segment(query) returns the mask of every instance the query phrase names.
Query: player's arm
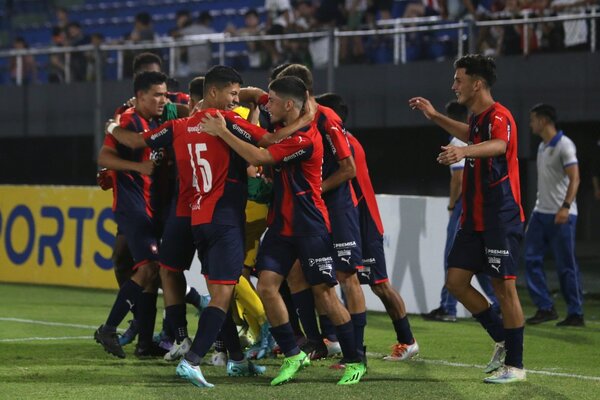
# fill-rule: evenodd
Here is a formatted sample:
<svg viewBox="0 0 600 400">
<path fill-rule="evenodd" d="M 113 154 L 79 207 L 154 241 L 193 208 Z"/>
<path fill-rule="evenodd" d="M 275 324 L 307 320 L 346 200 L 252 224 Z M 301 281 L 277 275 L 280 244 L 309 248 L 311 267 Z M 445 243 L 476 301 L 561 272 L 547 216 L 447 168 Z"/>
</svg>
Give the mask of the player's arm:
<svg viewBox="0 0 600 400">
<path fill-rule="evenodd" d="M 207 114 L 202 121 L 202 131 L 206 132 L 214 136 L 218 136 L 229 145 L 232 149 L 249 163 L 256 166 L 274 164 L 275 160 L 267 150 L 263 148 L 259 148 L 247 142 L 240 139 L 227 128 L 226 121 L 218 111 L 215 118 Z M 206 124 L 211 124 L 211 129 L 207 129 Z"/>
<path fill-rule="evenodd" d="M 113 120 L 109 120 L 106 126 L 106 133 L 112 135 L 116 141 L 123 145 L 133 149 L 142 148 L 147 147 L 146 143 L 141 135 L 133 131 L 121 127 L 115 122 Z"/>
<path fill-rule="evenodd" d="M 450 165 L 460 161 L 465 158 L 486 158 L 499 156 L 506 153 L 507 143 L 501 139 L 491 139 L 481 143 L 461 147 L 451 146 L 441 146 L 442 152 L 438 155 L 437 160 L 440 164 L 446 165 Z"/>
<path fill-rule="evenodd" d="M 414 97 L 409 100 L 409 105 L 413 110 L 417 109 L 423 112 L 424 116 L 435 123 L 443 129 L 455 137 L 464 142 L 468 142 L 469 136 L 469 125 L 452 119 L 439 112 L 431 105 L 430 101 L 422 97 Z"/>
<path fill-rule="evenodd" d="M 456 203 L 461 195 L 462 190 L 463 168 L 456 168 L 451 171 L 450 190 L 449 202 L 448 206 L 448 210 L 451 211 L 456 207 Z"/>
<path fill-rule="evenodd" d="M 261 104 L 261 97 L 268 95 L 264 90 L 254 87 L 244 87 L 246 88 L 241 88 L 238 96 L 240 103 L 246 103 Z"/>
<path fill-rule="evenodd" d="M 565 167 L 564 170 L 568 178 L 569 182 L 563 205 L 559 210 L 555 217 L 555 224 L 563 224 L 568 222 L 569 212 L 570 205 L 574 202 L 576 197 L 580 182 L 580 175 L 579 171 L 578 164 L 574 163 Z M 564 207 L 567 205 L 568 203 L 568 207 Z"/>
<path fill-rule="evenodd" d="M 355 162 L 353 156 L 349 156 L 339 161 L 339 168 L 331 175 L 327 179 L 322 182 L 322 192 L 324 193 L 330 190 L 334 189 L 339 186 L 356 176 L 356 167 Z"/>
<path fill-rule="evenodd" d="M 98 157 L 98 165 L 101 167 L 117 171 L 135 171 L 144 175 L 151 175 L 154 168 L 154 164 L 152 160 L 147 160 L 140 163 L 122 159 L 114 148 L 104 145 L 103 144 Z"/>
</svg>

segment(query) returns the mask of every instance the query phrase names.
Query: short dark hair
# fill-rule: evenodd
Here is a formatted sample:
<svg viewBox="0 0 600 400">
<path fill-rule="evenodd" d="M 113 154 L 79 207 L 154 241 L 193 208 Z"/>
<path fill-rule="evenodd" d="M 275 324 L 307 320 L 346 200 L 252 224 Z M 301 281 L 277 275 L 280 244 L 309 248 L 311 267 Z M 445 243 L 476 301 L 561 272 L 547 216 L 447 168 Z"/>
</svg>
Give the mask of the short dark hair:
<svg viewBox="0 0 600 400">
<path fill-rule="evenodd" d="M 271 81 L 275 80 L 282 71 L 289 66 L 293 64 L 290 63 L 284 63 L 274 67 L 271 71 L 270 78 L 269 80 Z"/>
<path fill-rule="evenodd" d="M 75 28 L 82 29 L 82 27 L 80 23 L 75 21 L 70 21 L 66 26 L 67 29 L 74 27 Z"/>
<path fill-rule="evenodd" d="M 250 9 L 244 13 L 244 18 L 249 17 L 247 16 L 253 15 L 258 18 L 260 18 L 259 17 L 258 13 L 256 9 L 252 8 L 253 9 Z"/>
<path fill-rule="evenodd" d="M 279 96 L 292 99 L 298 108 L 302 108 L 306 99 L 306 93 L 307 89 L 303 81 L 296 77 L 290 76 L 283 77 L 280 77 L 276 79 L 269 84 L 269 90 L 273 91 Z"/>
<path fill-rule="evenodd" d="M 556 124 L 557 120 L 557 114 L 556 109 L 552 106 L 547 104 L 541 103 L 538 104 L 531 108 L 530 112 L 547 118 L 552 124 Z"/>
<path fill-rule="evenodd" d="M 166 84 L 168 78 L 167 75 L 161 72 L 150 71 L 146 71 L 140 73 L 135 76 L 134 81 L 134 94 L 137 94 L 138 91 L 147 91 L 154 85 Z"/>
<path fill-rule="evenodd" d="M 451 100 L 453 101 L 448 102 L 445 106 L 446 115 L 452 119 L 458 121 L 462 122 L 466 122 L 468 117 L 468 108 L 464 105 L 460 103 L 456 100 Z"/>
<path fill-rule="evenodd" d="M 135 22 L 138 22 L 144 25 L 150 25 L 152 22 L 152 18 L 150 14 L 146 12 L 141 12 L 135 15 Z"/>
<path fill-rule="evenodd" d="M 333 93 L 326 93 L 320 95 L 315 98 L 318 104 L 322 105 L 326 107 L 330 108 L 341 118 L 342 122 L 345 122 L 347 118 L 349 110 L 347 105 L 344 100 L 340 95 Z"/>
<path fill-rule="evenodd" d="M 210 12 L 205 10 L 200 13 L 198 18 L 198 22 L 203 24 L 208 23 L 208 24 L 212 23 L 213 19 L 213 18 L 210 13 Z"/>
<path fill-rule="evenodd" d="M 293 76 L 299 78 L 305 85 L 310 94 L 314 93 L 313 92 L 313 77 L 311 72 L 306 66 L 299 64 L 292 64 L 284 69 L 278 76 L 280 77 L 289 76 Z"/>
<path fill-rule="evenodd" d="M 230 67 L 221 65 L 218 65 L 213 67 L 208 71 L 204 77 L 204 95 L 210 86 L 216 86 L 219 90 L 229 85 L 234 83 L 243 84 L 243 80 L 240 74 L 234 69 Z"/>
<path fill-rule="evenodd" d="M 487 86 L 491 88 L 496 81 L 496 65 L 495 60 L 491 57 L 478 54 L 468 54 L 456 60 L 454 64 L 455 69 L 463 68 L 466 70 L 466 74 L 472 76 L 477 76 L 484 80 Z"/>
<path fill-rule="evenodd" d="M 190 81 L 189 86 L 189 94 L 195 101 L 199 101 L 203 99 L 203 94 L 204 84 L 205 78 L 201 76 L 197 77 L 196 77 Z"/>
<path fill-rule="evenodd" d="M 133 73 L 136 74 L 140 72 L 143 66 L 154 64 L 158 64 L 162 70 L 162 62 L 161 58 L 157 55 L 153 53 L 148 52 L 144 52 L 139 54 L 134 57 L 133 64 Z"/>
</svg>

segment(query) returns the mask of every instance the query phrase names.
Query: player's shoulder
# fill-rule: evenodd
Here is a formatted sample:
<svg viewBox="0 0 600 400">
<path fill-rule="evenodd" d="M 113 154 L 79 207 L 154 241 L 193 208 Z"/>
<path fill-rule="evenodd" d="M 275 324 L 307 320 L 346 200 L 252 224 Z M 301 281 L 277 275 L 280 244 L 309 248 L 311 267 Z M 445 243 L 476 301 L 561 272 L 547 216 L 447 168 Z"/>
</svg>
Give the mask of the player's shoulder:
<svg viewBox="0 0 600 400">
<path fill-rule="evenodd" d="M 132 123 L 134 123 L 137 115 L 135 109 L 136 108 L 130 107 L 123 112 L 120 117 L 120 123 L 121 127 L 125 127 L 131 124 Z"/>
<path fill-rule="evenodd" d="M 341 119 L 336 112 L 332 109 L 328 107 L 318 104 L 317 107 L 317 118 L 325 119 L 330 121 L 334 121 L 340 124 L 341 124 Z"/>
<path fill-rule="evenodd" d="M 493 106 L 490 114 L 490 118 L 496 120 L 497 122 L 508 123 L 513 123 L 514 119 L 510 110 L 498 102 L 496 102 Z"/>
</svg>

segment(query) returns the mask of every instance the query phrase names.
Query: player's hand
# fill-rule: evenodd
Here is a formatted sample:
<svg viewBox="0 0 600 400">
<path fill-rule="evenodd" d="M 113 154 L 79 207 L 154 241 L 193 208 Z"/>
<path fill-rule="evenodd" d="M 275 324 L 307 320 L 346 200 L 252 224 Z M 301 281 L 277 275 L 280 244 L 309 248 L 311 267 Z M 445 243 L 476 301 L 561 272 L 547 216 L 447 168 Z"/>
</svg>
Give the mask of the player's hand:
<svg viewBox="0 0 600 400">
<path fill-rule="evenodd" d="M 313 121 L 315 117 L 317 110 L 317 104 L 315 100 L 311 98 L 308 92 L 308 90 L 306 93 L 307 99 L 304 105 L 303 113 L 301 117 L 303 121 L 307 124 Z"/>
<path fill-rule="evenodd" d="M 125 103 L 128 107 L 136 107 L 137 101 L 136 97 L 135 96 L 131 98 Z"/>
<path fill-rule="evenodd" d="M 152 160 L 145 160 L 138 164 L 138 168 L 137 170 L 140 174 L 150 176 L 154 171 L 154 169 L 156 165 L 154 161 Z"/>
<path fill-rule="evenodd" d="M 431 120 L 437 112 L 430 102 L 430 101 L 422 97 L 414 97 L 409 100 L 409 106 L 412 110 L 416 109 L 422 111 L 426 118 Z"/>
<path fill-rule="evenodd" d="M 104 168 L 99 171 L 98 171 L 96 179 L 98 185 L 103 191 L 110 190 L 113 188 L 113 179 L 114 171 L 109 170 L 105 168 Z"/>
<path fill-rule="evenodd" d="M 464 147 L 448 146 L 441 146 L 442 152 L 438 155 L 437 159 L 438 163 L 445 165 L 450 165 L 455 163 L 461 160 L 465 157 L 464 154 Z"/>
<path fill-rule="evenodd" d="M 227 130 L 226 122 L 223 116 L 217 110 L 215 117 L 208 114 L 205 115 L 201 122 L 201 131 L 205 132 L 213 136 L 220 136 L 223 132 Z"/>
<path fill-rule="evenodd" d="M 569 209 L 565 208 L 560 208 L 555 217 L 554 223 L 557 224 L 564 224 L 568 222 L 569 214 Z"/>
<path fill-rule="evenodd" d="M 108 127 L 113 123 L 119 123 L 114 119 L 108 119 L 105 124 L 105 130 L 104 128 L 105 135 L 110 135 L 110 133 L 108 131 Z"/>
</svg>

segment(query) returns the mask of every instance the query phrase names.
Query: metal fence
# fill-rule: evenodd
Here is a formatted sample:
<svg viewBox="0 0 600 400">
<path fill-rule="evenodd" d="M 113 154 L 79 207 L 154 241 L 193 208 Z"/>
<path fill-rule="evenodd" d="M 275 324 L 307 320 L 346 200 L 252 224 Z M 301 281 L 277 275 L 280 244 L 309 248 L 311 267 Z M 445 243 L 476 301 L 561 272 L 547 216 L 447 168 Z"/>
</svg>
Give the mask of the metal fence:
<svg viewBox="0 0 600 400">
<path fill-rule="evenodd" d="M 450 32 L 455 33 L 456 41 L 454 48 L 458 57 L 464 54 L 466 49 L 471 53 L 476 51 L 478 27 L 534 26 L 533 24 L 585 20 L 590 22 L 589 48 L 591 52 L 595 52 L 597 47 L 597 20 L 600 14 L 596 8 L 591 8 L 586 12 L 568 15 L 533 17 L 528 13 L 524 13 L 520 19 L 504 19 L 484 21 L 464 20 L 456 22 L 446 23 L 438 17 L 430 17 L 379 21 L 377 28 L 351 31 L 335 29 L 324 31 L 275 35 L 245 36 L 232 36 L 221 33 L 194 36 L 179 40 L 166 39 L 140 44 L 103 44 L 99 46 L 87 45 L 75 47 L 55 47 L 0 51 L 0 58 L 14 58 L 16 62 L 16 72 L 14 80 L 17 85 L 22 85 L 24 81 L 24 57 L 29 56 L 64 54 L 65 72 L 65 82 L 71 82 L 71 55 L 76 52 L 83 52 L 92 55 L 96 69 L 95 77 L 101 77 L 105 59 L 110 58 L 114 62 L 116 70 L 116 79 L 123 79 L 124 54 L 126 51 L 161 50 L 168 52 L 169 72 L 174 72 L 177 49 L 210 43 L 217 50 L 214 56 L 216 63 L 225 64 L 227 59 L 226 45 L 230 43 L 291 40 L 309 40 L 327 39 L 328 56 L 326 66 L 328 73 L 328 88 L 333 90 L 334 70 L 339 64 L 340 39 L 352 37 L 391 37 L 393 41 L 392 52 L 392 63 L 396 64 L 407 63 L 407 36 L 414 33 Z M 527 56 L 530 52 L 529 41 L 529 29 L 523 29 L 523 54 Z"/>
</svg>

